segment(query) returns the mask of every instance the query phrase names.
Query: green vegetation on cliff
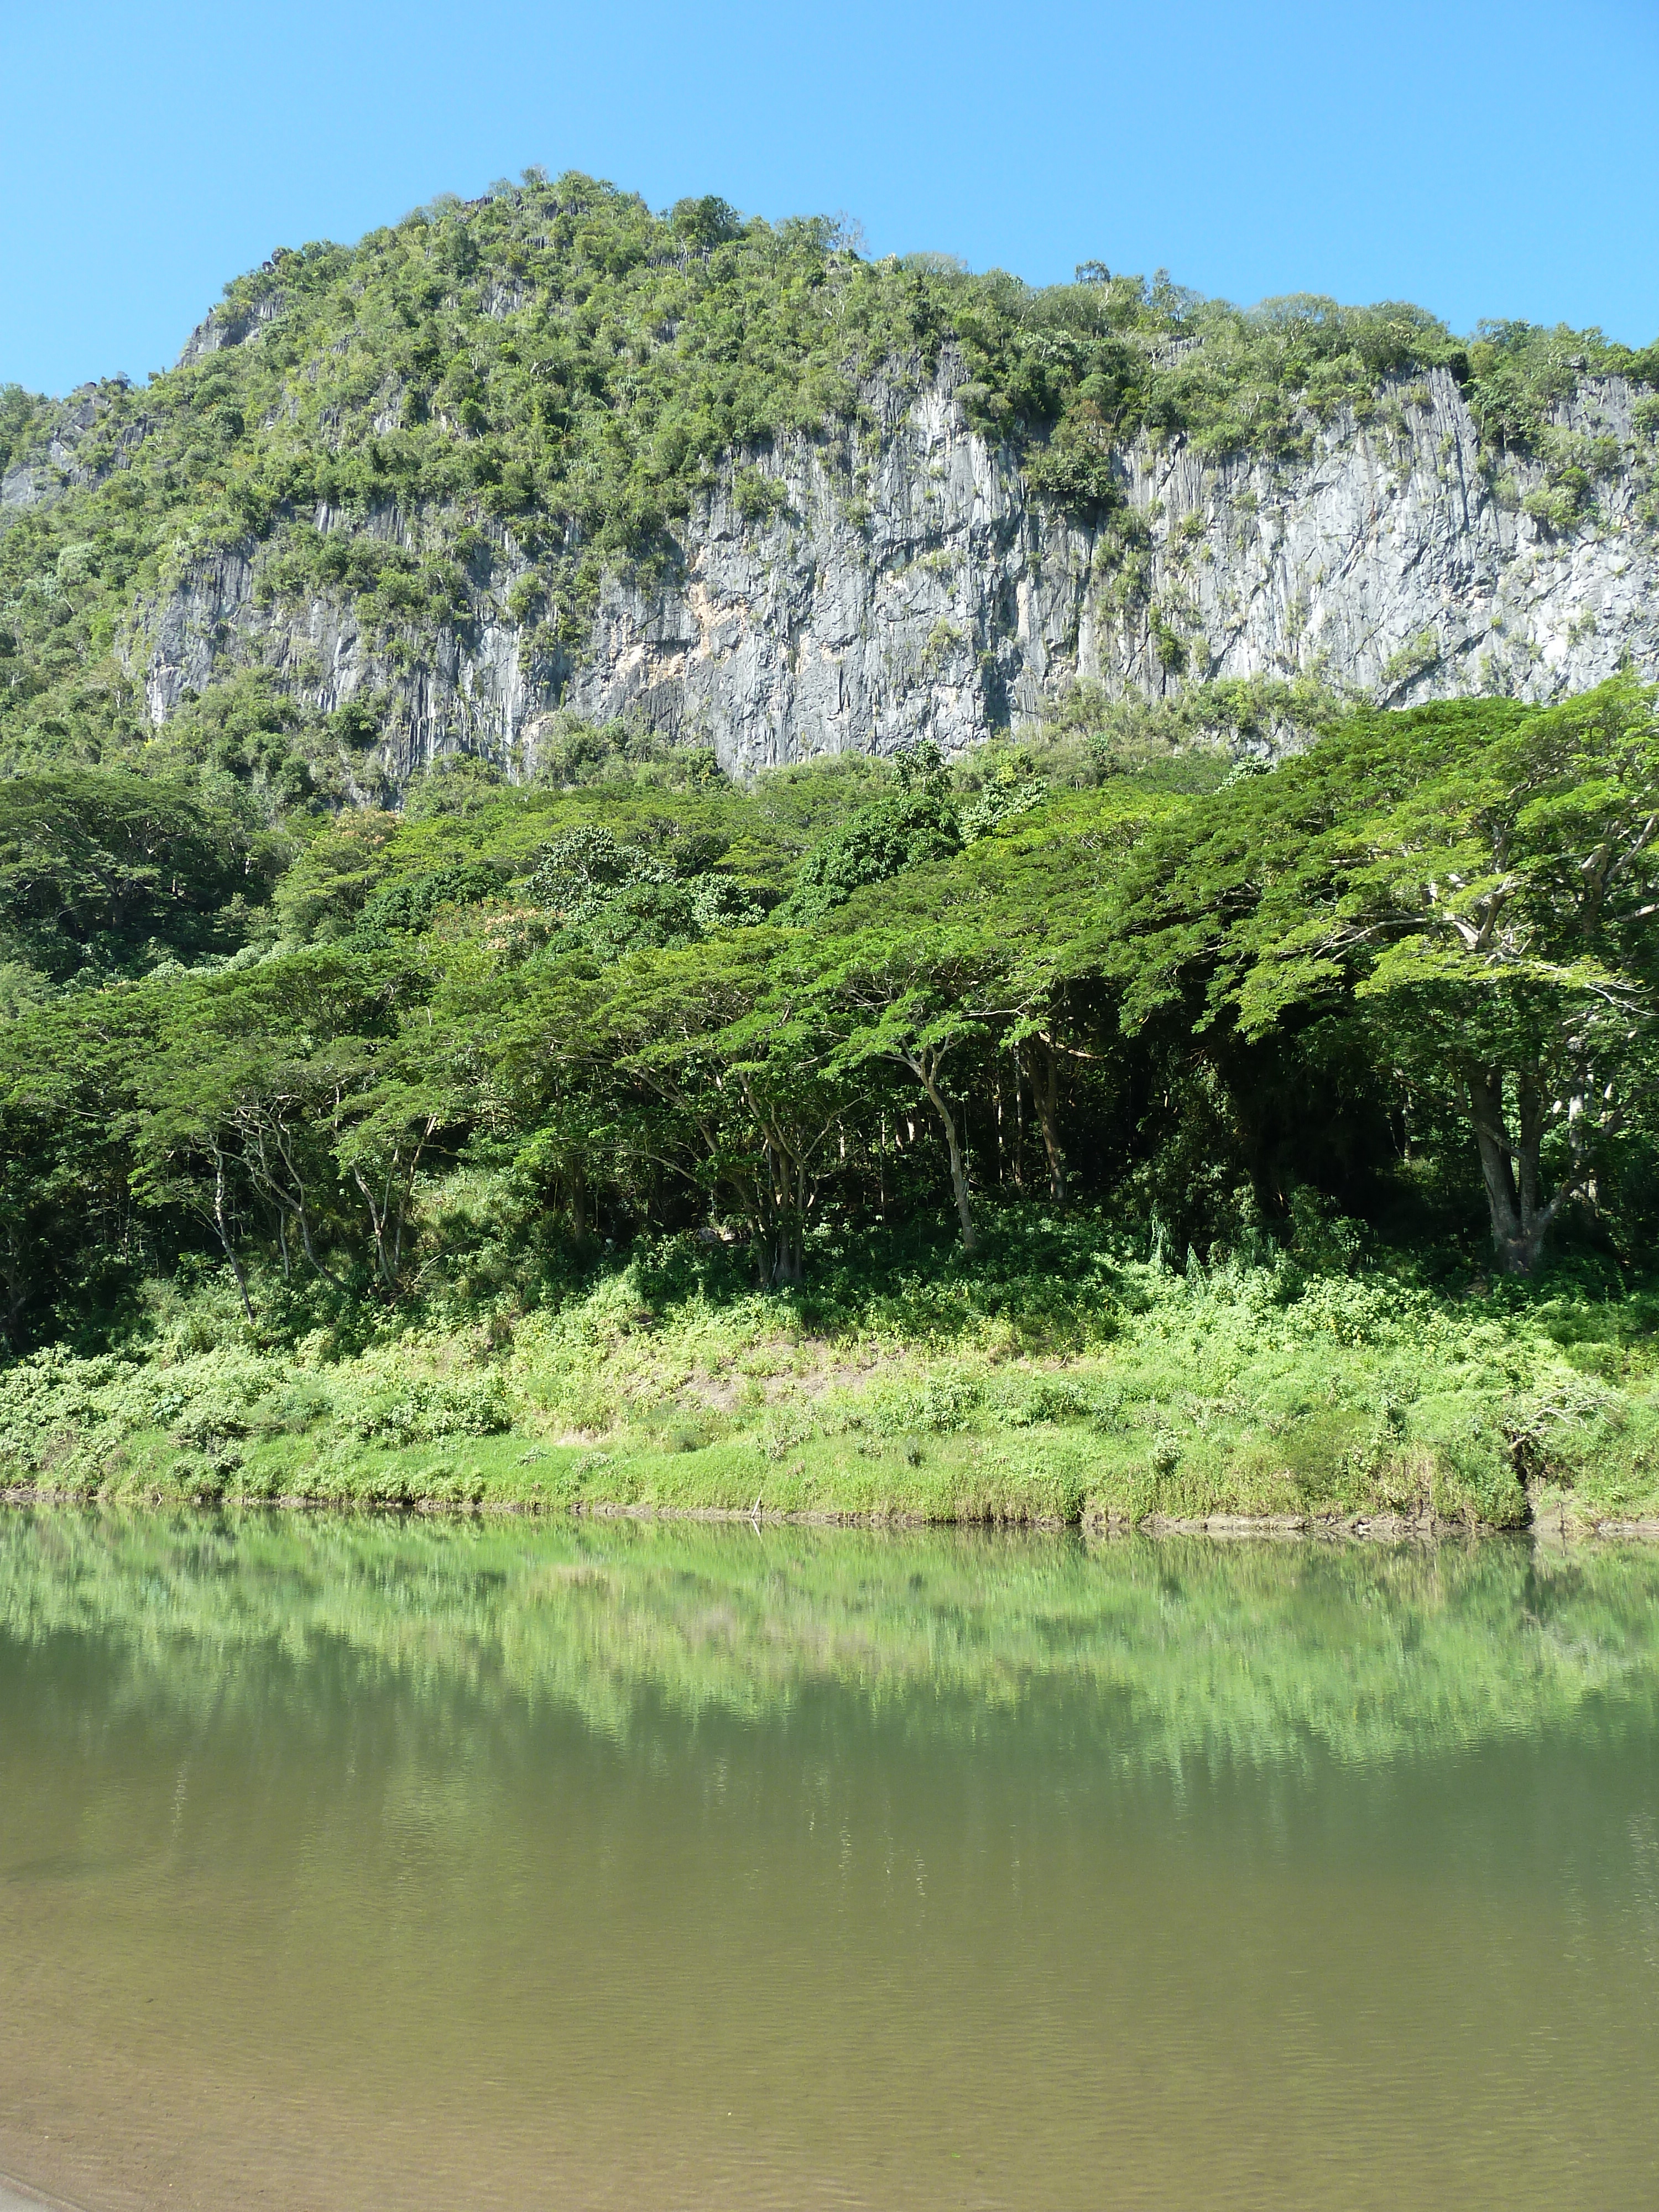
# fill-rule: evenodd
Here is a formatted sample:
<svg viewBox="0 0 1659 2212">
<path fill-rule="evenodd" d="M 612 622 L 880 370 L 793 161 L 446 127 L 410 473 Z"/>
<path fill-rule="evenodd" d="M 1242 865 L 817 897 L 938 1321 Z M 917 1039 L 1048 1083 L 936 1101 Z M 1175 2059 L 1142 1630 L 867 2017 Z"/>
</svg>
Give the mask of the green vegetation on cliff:
<svg viewBox="0 0 1659 2212">
<path fill-rule="evenodd" d="M 150 735 L 119 647 L 168 585 L 204 556 L 262 549 L 258 589 L 279 601 L 332 594 L 389 653 L 429 653 L 435 637 L 505 615 L 525 627 L 532 659 L 584 639 L 602 573 L 672 559 L 672 532 L 723 463 L 793 429 L 814 437 L 858 514 L 884 390 L 903 392 L 953 349 L 969 420 L 1021 456 L 1033 489 L 1062 507 L 1103 518 L 1123 502 L 1114 454 L 1135 434 L 1287 462 L 1306 455 L 1316 428 L 1345 407 L 1365 418 L 1415 403 L 1413 379 L 1443 367 L 1464 383 L 1491 450 L 1550 453 L 1549 511 L 1559 524 L 1590 505 L 1607 456 L 1553 446 L 1547 411 L 1585 372 L 1653 376 L 1656 362 L 1587 332 L 1502 324 L 1465 343 L 1422 310 L 1393 302 L 1358 309 L 1301 295 L 1247 310 L 1088 264 L 1075 283 L 1035 289 L 1000 270 L 975 275 L 935 254 L 867 261 L 830 221 L 744 219 L 715 198 L 653 215 L 637 197 L 580 176 L 531 177 L 472 204 L 443 198 L 349 247 L 312 243 L 233 282 L 192 358 L 139 390 L 110 381 L 53 407 L 13 389 L 0 394 L 0 470 L 29 466 L 48 498 L 13 514 L 0 532 L 0 759 L 100 758 Z M 322 793 L 337 796 L 341 763 L 374 726 L 373 702 L 358 702 L 329 728 L 326 744 L 284 744 L 272 726 L 217 732 L 228 766 L 288 766 L 290 799 L 307 792 L 306 761 L 328 762 Z M 738 505 L 751 520 L 776 507 L 782 487 L 752 469 L 737 478 Z"/>
</svg>

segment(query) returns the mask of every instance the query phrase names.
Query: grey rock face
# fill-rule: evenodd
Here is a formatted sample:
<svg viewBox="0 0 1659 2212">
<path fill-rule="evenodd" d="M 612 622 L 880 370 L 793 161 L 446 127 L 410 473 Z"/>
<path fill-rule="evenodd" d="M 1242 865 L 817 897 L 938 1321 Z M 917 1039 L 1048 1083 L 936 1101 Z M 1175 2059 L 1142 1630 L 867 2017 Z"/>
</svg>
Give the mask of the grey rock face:
<svg viewBox="0 0 1659 2212">
<path fill-rule="evenodd" d="M 177 367 L 185 367 L 204 357 L 259 335 L 264 327 L 280 316 L 286 304 L 286 295 L 279 289 L 270 291 L 251 306 L 219 305 L 191 332 L 180 353 Z"/>
<path fill-rule="evenodd" d="M 46 450 L 0 475 L 0 519 L 8 511 L 51 504 L 72 489 L 101 481 L 112 466 L 124 465 L 130 451 L 143 441 L 147 427 L 141 419 L 129 423 L 120 434 L 112 462 L 96 471 L 83 465 L 79 453 L 81 441 L 109 410 L 110 400 L 94 384 L 80 387 L 59 407 Z"/>
<path fill-rule="evenodd" d="M 1627 660 L 1645 678 L 1659 678 L 1659 544 L 1638 514 L 1646 475 L 1625 382 L 1589 380 L 1556 412 L 1559 429 L 1619 444 L 1620 467 L 1598 481 L 1594 512 L 1558 533 L 1521 506 L 1546 480 L 1541 463 L 1514 462 L 1504 477 L 1482 470 L 1475 428 L 1459 388 L 1446 371 L 1395 386 L 1367 422 L 1341 416 L 1319 432 L 1307 465 L 1279 469 L 1244 458 L 1212 463 L 1179 441 L 1127 447 L 1120 467 L 1125 511 L 1090 525 L 1063 515 L 1030 495 L 1013 455 L 970 430 L 956 395 L 964 372 L 949 356 L 929 383 L 889 379 L 868 395 L 879 428 L 862 464 L 836 441 L 792 435 L 726 473 L 678 533 L 677 562 L 661 581 L 607 580 L 581 646 L 556 646 L 507 605 L 526 566 L 498 529 L 495 566 L 466 628 L 392 641 L 365 635 L 349 601 L 263 599 L 261 546 L 198 561 L 148 610 L 132 646 L 156 722 L 231 665 L 262 662 L 321 708 L 374 693 L 392 703 L 384 769 L 394 781 L 445 750 L 472 750 L 525 776 L 560 708 L 597 720 L 635 713 L 674 739 L 709 744 L 736 773 L 846 749 L 885 753 L 923 738 L 952 755 L 1041 713 L 1044 702 L 1080 680 L 1155 696 L 1206 678 L 1304 674 L 1369 690 L 1392 705 L 1493 689 L 1540 701 L 1596 684 Z M 353 526 L 418 550 L 433 518 L 388 508 Z M 323 532 L 348 526 L 325 508 L 311 518 Z"/>
</svg>

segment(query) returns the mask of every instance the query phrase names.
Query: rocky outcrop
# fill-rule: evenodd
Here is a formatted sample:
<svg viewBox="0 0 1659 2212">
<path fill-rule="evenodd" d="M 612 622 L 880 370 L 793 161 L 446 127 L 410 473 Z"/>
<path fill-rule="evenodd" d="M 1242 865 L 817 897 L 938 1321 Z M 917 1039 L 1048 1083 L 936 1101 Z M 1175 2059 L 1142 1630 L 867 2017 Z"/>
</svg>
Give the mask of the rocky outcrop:
<svg viewBox="0 0 1659 2212">
<path fill-rule="evenodd" d="M 1040 713 L 1045 702 L 1080 680 L 1152 695 L 1211 677 L 1316 675 L 1399 704 L 1488 689 L 1542 700 L 1596 683 L 1625 664 L 1659 678 L 1659 543 L 1641 514 L 1647 483 L 1630 388 L 1620 380 L 1583 380 L 1555 422 L 1598 457 L 1595 505 L 1576 520 L 1529 514 L 1522 502 L 1547 483 L 1542 463 L 1517 459 L 1494 471 L 1456 382 L 1443 370 L 1392 387 L 1367 421 L 1340 416 L 1317 431 L 1306 463 L 1278 468 L 1243 457 L 1213 462 L 1180 442 L 1138 441 L 1120 456 L 1121 507 L 1085 523 L 1033 496 L 1012 454 L 971 429 L 957 396 L 964 370 L 948 356 L 931 381 L 894 376 L 866 396 L 877 428 L 858 445 L 792 436 L 728 469 L 678 534 L 674 556 L 653 580 L 607 580 L 583 641 L 556 644 L 538 624 L 534 571 L 496 529 L 494 560 L 472 576 L 473 620 L 435 635 L 371 635 L 348 599 L 270 598 L 261 587 L 267 549 L 254 544 L 193 562 L 144 613 L 131 643 L 156 722 L 231 665 L 263 662 L 322 708 L 372 693 L 391 702 L 385 769 L 394 781 L 441 752 L 465 748 L 528 775 L 556 712 L 639 716 L 676 739 L 709 744 L 738 774 L 830 750 L 890 750 L 925 737 L 951 755 Z M 418 550 L 434 519 L 389 508 L 351 526 Z M 349 526 L 325 508 L 309 519 L 324 533 Z"/>
<path fill-rule="evenodd" d="M 270 289 L 256 300 L 243 303 L 220 303 L 194 329 L 180 352 L 177 366 L 183 368 L 225 348 L 238 345 L 256 336 L 281 316 L 288 301 L 283 289 Z"/>
<path fill-rule="evenodd" d="M 88 434 L 96 428 L 111 408 L 110 389 L 90 383 L 77 389 L 58 405 L 45 447 L 0 475 L 0 521 L 11 511 L 50 504 L 72 489 L 100 482 L 143 441 L 147 427 L 141 417 L 125 425 L 111 453 L 95 469 L 84 465 L 80 448 Z"/>
</svg>

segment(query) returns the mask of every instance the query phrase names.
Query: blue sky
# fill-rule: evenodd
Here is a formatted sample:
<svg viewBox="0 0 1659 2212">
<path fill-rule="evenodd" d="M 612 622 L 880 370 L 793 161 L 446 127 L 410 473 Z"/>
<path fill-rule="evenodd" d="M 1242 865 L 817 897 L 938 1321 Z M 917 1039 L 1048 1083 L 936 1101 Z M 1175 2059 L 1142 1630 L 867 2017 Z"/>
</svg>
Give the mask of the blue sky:
<svg viewBox="0 0 1659 2212">
<path fill-rule="evenodd" d="M 299 0 L 255 9 L 238 0 L 88 0 L 70 15 L 27 0 L 0 0 L 0 379 L 58 392 L 92 375 L 164 367 L 228 277 L 283 245 L 353 237 L 444 190 L 470 195 L 531 162 L 605 175 L 659 205 L 713 190 L 750 213 L 843 211 L 861 220 L 871 252 L 932 249 L 1052 282 L 1089 257 L 1246 301 L 1293 289 L 1418 301 L 1465 330 L 1484 315 L 1590 324 L 1638 345 L 1659 336 L 1659 199 L 1652 151 L 1659 33 L 1656 0 L 1401 0 L 1382 6 L 1031 0 L 1022 8 L 855 0 L 827 11 L 714 0 L 693 7 L 472 0 L 465 7 Z"/>
</svg>

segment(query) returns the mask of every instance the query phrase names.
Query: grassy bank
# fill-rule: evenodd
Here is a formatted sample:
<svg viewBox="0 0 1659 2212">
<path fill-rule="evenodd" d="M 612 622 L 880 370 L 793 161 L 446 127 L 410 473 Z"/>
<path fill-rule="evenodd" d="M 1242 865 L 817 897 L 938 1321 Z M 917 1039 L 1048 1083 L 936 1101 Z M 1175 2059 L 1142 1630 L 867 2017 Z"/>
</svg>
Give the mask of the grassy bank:
<svg viewBox="0 0 1659 2212">
<path fill-rule="evenodd" d="M 1245 1516 L 1311 1520 L 1388 1516 L 1518 1527 L 1536 1513 L 1577 1528 L 1659 1515 L 1659 1298 L 1554 1281 L 1433 1287 L 1380 1264 L 1354 1273 L 1282 1255 L 1207 1269 L 1127 1257 L 1088 1222 L 1006 1224 L 975 1261 L 917 1237 L 823 1257 L 807 1292 L 755 1292 L 734 1254 L 681 1237 L 605 1259 L 527 1311 L 483 1310 L 468 1320 L 266 1303 L 250 1328 L 228 1279 L 157 1287 L 140 1326 L 118 1349 L 86 1356 L 59 1347 L 22 1359 L 0 1377 L 0 1484 L 102 1498 L 739 1511 L 1017 1522 Z"/>
</svg>

